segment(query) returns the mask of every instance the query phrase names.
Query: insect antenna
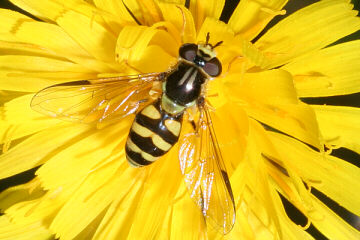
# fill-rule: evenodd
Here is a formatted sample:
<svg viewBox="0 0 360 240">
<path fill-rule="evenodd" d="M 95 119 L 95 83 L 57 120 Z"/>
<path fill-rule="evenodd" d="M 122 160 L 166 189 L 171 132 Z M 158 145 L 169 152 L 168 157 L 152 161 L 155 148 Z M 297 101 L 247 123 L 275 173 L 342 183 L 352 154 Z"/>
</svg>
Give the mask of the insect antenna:
<svg viewBox="0 0 360 240">
<path fill-rule="evenodd" d="M 206 36 L 206 41 L 205 45 L 210 45 L 211 47 L 211 44 L 209 44 L 210 35 L 209 31 Z"/>
<path fill-rule="evenodd" d="M 207 45 L 211 47 L 211 49 L 213 49 L 217 47 L 223 43 L 223 41 L 221 41 L 217 42 L 213 47 L 213 45 L 209 43 L 210 37 L 210 33 L 208 32 L 206 36 L 206 41 L 205 45 Z"/>
<path fill-rule="evenodd" d="M 220 41 L 213 46 L 210 47 L 213 49 L 219 46 L 224 42 L 222 41 Z"/>
</svg>

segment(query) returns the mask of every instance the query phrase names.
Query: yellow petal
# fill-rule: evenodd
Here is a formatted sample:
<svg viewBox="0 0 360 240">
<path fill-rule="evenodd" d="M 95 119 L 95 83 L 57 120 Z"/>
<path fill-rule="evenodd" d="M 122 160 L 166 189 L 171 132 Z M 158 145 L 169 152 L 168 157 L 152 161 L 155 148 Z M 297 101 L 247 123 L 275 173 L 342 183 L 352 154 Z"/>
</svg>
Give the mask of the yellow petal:
<svg viewBox="0 0 360 240">
<path fill-rule="evenodd" d="M 175 202 L 172 208 L 172 214 L 170 226 L 171 230 L 170 231 L 171 240 L 175 240 L 188 239 L 192 240 L 205 239 L 204 234 L 205 231 L 198 230 L 201 229 L 205 229 L 203 217 L 200 211 L 192 199 L 189 198 L 187 194 L 183 194 L 188 189 L 185 189 L 185 185 L 181 184 L 179 189 L 179 193 L 182 193 L 182 198 L 180 197 L 177 202 Z"/>
<path fill-rule="evenodd" d="M 96 22 L 92 21 L 89 17 L 82 15 L 74 11 L 68 11 L 57 18 L 57 22 L 69 35 L 72 38 L 89 53 L 96 58 L 103 61 L 108 62 L 113 62 L 115 59 L 115 52 L 116 40 L 115 36 L 108 31 L 101 25 Z"/>
<path fill-rule="evenodd" d="M 271 138 L 275 146 L 281 151 L 281 149 L 286 149 L 286 156 L 283 160 L 293 168 L 310 187 L 314 187 L 347 209 L 355 214 L 360 215 L 360 195 L 359 191 L 353 191 L 360 187 L 360 170 L 355 166 L 341 159 L 335 158 L 337 157 L 328 156 L 323 153 L 316 152 L 305 145 L 289 137 L 275 133 L 270 133 Z"/>
<path fill-rule="evenodd" d="M 295 240 L 302 239 L 313 240 L 315 239 L 300 226 L 295 224 L 289 218 L 283 206 L 283 205 L 282 201 L 278 193 L 274 195 L 275 202 L 274 200 L 275 204 L 274 205 L 276 209 L 277 213 L 279 217 L 279 221 L 281 222 L 281 227 L 283 234 L 283 239 L 291 239 Z M 279 189 L 278 191 L 281 192 Z M 263 239 L 266 240 L 266 238 Z"/>
<path fill-rule="evenodd" d="M 36 22 L 32 19 L 24 15 L 17 12 L 6 9 L 4 9 L 0 8 L 0 40 L 5 41 L 7 41 L 16 42 L 16 38 L 14 35 L 14 31 L 16 31 L 21 25 L 21 23 L 32 23 Z"/>
<path fill-rule="evenodd" d="M 315 112 L 319 125 L 321 133 L 326 143 L 331 147 L 345 147 L 354 151 L 360 154 L 360 145 L 359 141 L 360 131 L 360 109 L 358 108 L 347 107 L 337 106 L 323 106 L 314 105 L 310 106 L 315 110 Z"/>
<path fill-rule="evenodd" d="M 257 120 L 314 146 L 320 149 L 319 136 L 319 132 L 314 112 L 310 107 L 298 100 L 293 84 L 291 75 L 285 71 L 281 70 L 272 70 L 259 73 L 249 73 L 244 75 L 243 79 L 239 78 L 239 74 L 229 75 L 228 86 L 228 94 L 233 100 L 244 107 L 249 115 Z"/>
<path fill-rule="evenodd" d="M 59 58 L 53 52 L 49 50 L 42 47 L 37 46 L 33 44 L 31 44 L 15 42 L 1 41 L 0 39 L 0 48 L 3 56 L 4 55 L 16 55 L 35 56 L 51 58 Z"/>
<path fill-rule="evenodd" d="M 72 63 L 67 61 L 63 61 L 50 58 L 32 56 L 10 55 L 2 55 L 0 58 L 0 68 L 8 70 L 9 72 L 13 71 L 38 72 L 79 72 L 88 72 L 88 70 L 77 64 Z"/>
<path fill-rule="evenodd" d="M 86 176 L 93 169 L 113 160 L 112 158 L 119 158 L 118 154 L 123 150 L 130 123 L 124 119 L 119 123 L 100 130 L 92 130 L 81 135 L 75 141 L 68 145 L 66 145 L 57 152 L 55 156 L 54 156 L 38 169 L 36 173 L 43 184 L 45 189 L 55 189 L 64 185 L 81 179 Z"/>
<path fill-rule="evenodd" d="M 280 11 L 287 2 L 287 0 L 278 0 L 262 1 L 242 0 L 238 5 L 234 11 L 229 21 L 229 26 L 233 29 L 235 33 L 240 35 L 247 40 L 251 40 L 255 37 L 262 31 L 269 21 L 277 15 L 286 13 L 284 11 Z"/>
<path fill-rule="evenodd" d="M 9 0 L 14 4 L 35 16 L 47 22 L 55 21 L 59 17 L 65 12 L 69 10 L 75 10 L 79 13 L 83 14 L 102 24 L 105 24 L 104 18 L 109 18 L 109 14 L 104 14 L 100 10 L 95 8 L 91 5 L 83 1 L 79 0 L 70 0 L 66 1 L 52 0 L 40 0 L 36 1 L 28 0 Z M 104 16 L 98 16 L 102 14 Z"/>
<path fill-rule="evenodd" d="M 30 0 L 12 0 L 11 2 L 35 16 L 44 21 L 49 22 L 55 22 L 57 18 L 61 16 L 65 12 L 71 10 L 75 10 L 80 13 L 88 17 L 102 25 L 114 31 L 114 32 L 118 32 L 126 21 L 126 19 L 121 15 L 112 15 L 110 11 L 102 11 L 101 7 L 96 8 L 92 5 L 80 0 L 71 0 L 64 2 L 56 0 L 46 0 L 48 1 L 40 0 L 35 2 Z M 99 4 L 100 6 L 104 5 Z M 133 21 L 132 19 L 129 20 Z"/>
<path fill-rule="evenodd" d="M 10 2 L 20 8 L 34 16 L 35 16 L 40 19 L 46 19 L 46 18 L 39 10 L 39 9 L 34 8 L 34 6 L 30 1 L 24 0 L 10 0 Z M 40 0 L 36 2 L 45 2 Z M 41 7 L 41 4 L 40 5 Z"/>
<path fill-rule="evenodd" d="M 241 162 L 244 157 L 245 153 L 246 139 L 248 134 L 249 128 L 248 117 L 243 109 L 239 107 L 232 104 L 227 104 L 219 108 L 217 108 L 212 115 L 212 119 L 213 125 L 216 135 L 217 140 L 223 156 L 228 167 L 229 174 L 230 176 L 233 168 L 229 166 L 237 166 Z M 232 131 L 228 131 L 227 129 L 232 129 Z"/>
<path fill-rule="evenodd" d="M 0 39 L 6 41 L 33 44 L 41 48 L 49 50 L 59 58 L 61 59 L 66 58 L 80 64 L 85 68 L 87 68 L 91 71 L 107 72 L 112 70 L 107 64 L 94 59 L 77 43 L 59 27 L 55 25 L 42 22 L 37 22 L 21 14 L 11 11 L 3 9 L 0 9 Z"/>
<path fill-rule="evenodd" d="M 22 9 L 41 19 L 47 20 L 51 20 L 55 21 L 56 18 L 59 17 L 64 10 L 69 10 L 69 9 L 65 7 L 66 1 L 62 4 L 55 0 L 40 0 L 36 1 L 26 0 L 9 0 L 15 5 L 16 5 Z M 81 2 L 74 0 L 70 0 L 66 2 L 72 2 L 74 9 L 79 9 L 77 10 L 82 11 L 83 9 L 79 3 Z"/>
<path fill-rule="evenodd" d="M 141 198 L 141 194 L 146 190 L 143 185 L 145 180 L 138 175 L 138 178 L 130 180 L 130 181 L 134 180 L 134 183 L 130 187 L 130 184 L 126 184 L 130 189 L 124 196 L 122 195 L 112 202 L 105 214 L 104 218 L 95 232 L 94 239 L 127 239 L 128 233 L 132 225 L 132 220 L 129 221 L 129 219 L 133 219 L 136 210 L 139 206 L 139 202 Z M 125 190 L 126 188 L 123 183 L 121 186 L 123 186 Z"/>
<path fill-rule="evenodd" d="M 150 186 L 143 193 L 142 197 L 140 199 L 139 206 L 136 211 L 133 220 L 133 224 L 128 235 L 128 239 L 153 239 L 157 231 L 160 231 L 159 227 L 160 227 L 166 214 L 166 208 L 171 204 L 178 189 L 181 179 L 177 157 L 178 153 L 176 145 L 168 154 L 160 159 L 150 167 L 153 167 L 148 173 L 146 180 L 146 186 Z M 166 179 L 166 181 L 159 181 L 159 179 Z"/>
<path fill-rule="evenodd" d="M 224 41 L 224 45 L 225 44 L 233 39 L 234 35 L 234 33 L 231 28 L 228 27 L 228 25 L 219 20 L 212 18 L 206 17 L 208 18 L 205 18 L 203 23 L 198 33 L 196 42 L 205 42 L 206 40 L 207 33 L 211 34 L 210 35 L 210 40 L 209 42 L 213 45 L 221 41 Z"/>
<path fill-rule="evenodd" d="M 177 5 L 171 4 L 160 3 L 159 6 L 162 12 L 163 17 L 164 21 L 171 22 L 177 28 L 182 39 L 182 43 L 194 43 L 196 40 L 196 31 L 193 17 L 191 13 L 186 7 Z"/>
<path fill-rule="evenodd" d="M 0 108 L 0 142 L 3 143 L 17 139 L 37 132 L 53 126 L 60 122 L 57 120 L 48 118 L 32 110 L 29 106 L 33 94 L 19 97 L 14 99 L 9 102 L 5 103 L 3 108 Z"/>
<path fill-rule="evenodd" d="M 60 209 L 69 198 L 70 194 L 73 194 L 74 190 L 78 187 L 79 183 L 76 183 L 63 189 L 58 189 L 54 191 L 48 191 L 42 196 L 34 198 L 32 195 L 26 201 L 22 201 L 18 203 L 13 205 L 5 211 L 5 214 L 11 218 L 15 223 L 22 223 L 32 221 L 41 221 L 46 228 L 49 229 L 49 226 L 53 219 Z M 32 191 L 31 189 L 28 190 Z"/>
<path fill-rule="evenodd" d="M 18 224 L 11 222 L 9 218 L 5 215 L 0 217 L 0 239 L 5 240 L 12 240 L 16 239 L 29 240 L 38 240 L 51 239 L 53 235 L 53 233 L 47 229 L 42 225 L 41 221 L 22 223 Z"/>
<path fill-rule="evenodd" d="M 73 239 L 83 230 L 99 215 L 116 199 L 122 199 L 131 191 L 134 184 L 136 185 L 140 178 L 141 173 L 135 169 L 129 167 L 126 162 L 113 161 L 101 168 L 92 172 L 83 180 L 81 185 L 67 201 L 65 205 L 60 210 L 51 224 L 50 229 L 57 233 L 57 236 L 66 239 Z"/>
<path fill-rule="evenodd" d="M 358 230 L 357 230 L 348 223 L 341 218 L 324 204 L 319 200 L 314 197 L 313 204 L 318 213 L 323 218 L 319 219 L 312 219 L 312 222 L 317 229 L 321 232 L 329 239 L 345 240 L 354 239 L 360 239 L 360 234 Z"/>
<path fill-rule="evenodd" d="M 225 3 L 225 0 L 190 0 L 190 4 L 189 8 L 191 12 L 194 17 L 196 29 L 200 29 L 201 26 L 204 21 L 207 17 L 218 19 L 219 19 Z"/>
<path fill-rule="evenodd" d="M 138 25 L 143 25 L 150 26 L 157 22 L 161 21 L 162 19 L 161 11 L 158 4 L 158 1 L 152 0 L 139 0 L 141 1 L 135 0 L 125 0 L 127 1 L 122 1 L 124 5 L 125 9 L 128 13 L 124 15 L 129 17 L 129 11 L 135 17 Z M 132 21 L 136 21 L 132 16 Z M 128 10 L 126 10 L 127 7 Z"/>
<path fill-rule="evenodd" d="M 286 63 L 299 56 L 322 48 L 334 42 L 339 39 L 352 33 L 360 29 L 360 19 L 356 17 L 357 12 L 352 10 L 352 5 L 343 0 L 325 0 L 313 4 L 298 11 L 281 21 L 264 34 L 255 44 L 261 50 L 271 58 L 271 63 L 269 67 L 275 67 Z"/>
<path fill-rule="evenodd" d="M 132 63 L 131 66 L 139 70 L 144 73 L 155 72 L 164 72 L 166 71 L 172 66 L 176 63 L 177 59 L 166 52 L 160 47 L 156 45 L 151 45 L 147 47 L 144 49 L 142 58 L 137 61 Z M 156 61 L 154 61 L 154 56 L 156 56 Z"/>
<path fill-rule="evenodd" d="M 8 208 L 15 204 L 25 200 L 31 200 L 39 198 L 45 194 L 45 191 L 40 187 L 40 183 L 34 179 L 30 181 L 30 182 L 12 187 L 8 188 L 0 193 L 0 208 L 2 212 L 6 211 Z"/>
<path fill-rule="evenodd" d="M 154 25 L 153 27 L 137 26 L 129 26 L 124 28 L 121 32 L 118 39 L 116 49 L 117 61 L 121 62 L 125 62 L 132 67 L 142 72 L 161 72 L 166 70 L 176 62 L 178 48 L 178 44 L 170 34 Z M 156 56 L 156 61 L 154 61 L 154 56 Z"/>
<path fill-rule="evenodd" d="M 267 66 L 269 65 L 269 61 L 267 57 L 260 51 L 256 48 L 254 44 L 245 40 L 241 40 L 242 46 L 242 55 L 245 57 L 250 60 L 253 65 L 258 66 L 263 69 Z M 247 67 L 249 68 L 252 66 L 251 65 Z"/>
<path fill-rule="evenodd" d="M 25 171 L 42 164 L 47 161 L 50 156 L 75 141 L 77 136 L 79 136 L 90 129 L 85 125 L 75 125 L 69 126 L 69 124 L 61 124 L 61 125 L 50 128 L 45 131 L 42 131 L 31 136 L 0 156 L 0 178 L 8 177 Z M 36 127 L 36 125 L 30 125 L 32 128 Z"/>
<path fill-rule="evenodd" d="M 298 173 L 291 168 L 291 164 L 287 161 L 283 160 L 287 157 L 286 151 L 283 151 L 283 149 L 277 149 L 276 147 L 269 137 L 267 132 L 257 122 L 256 127 L 256 132 L 251 137 L 256 138 L 256 142 L 257 150 L 261 156 L 262 160 L 265 164 L 269 175 L 275 184 L 281 188 L 283 195 L 289 196 L 295 206 L 306 213 L 308 204 L 309 206 L 311 201 L 308 196 L 308 190 L 304 186 L 303 182 Z M 287 178 L 291 178 L 291 183 L 288 183 Z M 248 167 L 245 167 L 245 171 L 247 171 Z"/>
<path fill-rule="evenodd" d="M 222 76 L 226 76 L 231 73 L 237 73 L 244 74 L 246 71 L 256 67 L 257 70 L 259 66 L 262 70 L 269 65 L 269 61 L 265 55 L 252 43 L 238 35 L 232 39 L 228 42 L 226 42 L 217 49 L 217 55 L 220 60 L 222 64 L 223 69 Z"/>
<path fill-rule="evenodd" d="M 162 2 L 175 4 L 180 5 L 185 5 L 186 0 L 161 0 Z"/>
<path fill-rule="evenodd" d="M 94 4 L 99 8 L 114 15 L 115 16 L 120 20 L 128 22 L 128 23 L 135 22 L 133 18 L 130 14 L 128 10 L 126 8 L 123 2 L 124 1 L 112 0 L 94 0 Z"/>
<path fill-rule="evenodd" d="M 283 70 L 271 70 L 267 71 L 252 73 L 247 73 L 240 77 L 239 74 L 232 74 L 227 76 L 227 83 L 229 88 L 234 87 L 235 90 L 240 90 L 246 92 L 246 96 L 248 96 L 255 100 L 270 104 L 294 104 L 298 103 L 298 100 L 295 88 L 294 87 L 291 74 Z M 232 97 L 237 98 L 242 98 L 242 95 L 234 92 Z"/>
<path fill-rule="evenodd" d="M 297 91 L 300 97 L 314 97 L 340 95 L 355 93 L 360 91 L 360 77 L 357 73 L 360 68 L 360 40 L 352 41 L 326 48 L 296 59 L 282 68 L 292 73 L 293 75 Z"/>
<path fill-rule="evenodd" d="M 101 8 L 96 8 L 89 4 L 79 0 L 70 0 L 65 2 L 56 0 L 41 0 L 37 1 L 25 0 L 11 0 L 11 2 L 21 8 L 30 13 L 38 18 L 47 22 L 55 22 L 57 18 L 61 16 L 65 12 L 69 10 L 74 10 L 89 17 L 93 20 L 107 27 L 115 32 L 118 32 L 124 22 L 123 18 L 120 16 L 113 16 L 108 12 L 104 12 L 99 9 Z"/>
<path fill-rule="evenodd" d="M 4 90 L 10 91 L 23 92 L 37 92 L 46 87 L 60 83 L 67 82 L 79 80 L 94 79 L 97 75 L 93 73 L 87 73 L 65 72 L 58 71 L 52 72 L 9 72 L 9 70 L 0 71 L 0 88 Z"/>
<path fill-rule="evenodd" d="M 157 3 L 159 1 L 151 0 L 144 0 L 142 1 L 138 1 L 138 2 L 142 9 L 144 20 L 145 18 L 146 23 L 150 26 L 155 23 L 160 21 L 162 18 L 161 12 Z"/>
<path fill-rule="evenodd" d="M 240 197 L 239 195 L 239 202 L 237 204 L 251 211 L 256 216 L 248 216 L 256 219 L 254 223 L 257 222 L 253 227 L 256 236 L 257 230 L 256 226 L 259 226 L 261 236 L 262 234 L 264 239 L 268 238 L 269 234 L 272 234 L 281 238 L 283 233 L 282 234 L 281 226 L 277 212 L 275 202 L 276 204 L 276 197 L 277 193 L 271 187 L 265 163 L 262 159 L 262 144 L 264 132 L 263 128 L 259 123 L 254 120 L 251 120 L 249 126 L 249 135 L 246 150 L 246 155 L 247 157 L 245 165 L 246 169 L 251 169 L 250 171 L 246 170 L 246 186 Z M 243 201 L 248 205 L 246 206 L 240 203 Z"/>
</svg>

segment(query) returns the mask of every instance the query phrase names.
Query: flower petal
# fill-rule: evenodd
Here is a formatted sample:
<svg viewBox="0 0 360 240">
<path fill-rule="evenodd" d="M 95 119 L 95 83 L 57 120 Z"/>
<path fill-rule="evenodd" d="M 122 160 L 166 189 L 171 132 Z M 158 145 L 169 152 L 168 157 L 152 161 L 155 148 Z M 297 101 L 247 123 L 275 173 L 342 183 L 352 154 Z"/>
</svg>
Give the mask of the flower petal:
<svg viewBox="0 0 360 240">
<path fill-rule="evenodd" d="M 75 0 L 70 0 L 62 2 L 55 0 L 39 0 L 35 1 L 29 0 L 10 0 L 13 4 L 39 18 L 44 20 L 51 21 L 55 21 L 57 17 L 59 17 L 64 11 L 74 9 L 82 13 L 86 13 L 86 12 L 91 14 L 91 9 L 89 4 L 85 4 L 81 1 Z"/>
<path fill-rule="evenodd" d="M 177 28 L 182 39 L 182 43 L 191 43 L 195 42 L 196 38 L 196 31 L 193 17 L 191 13 L 186 7 L 172 4 L 159 3 L 159 6 L 162 12 L 163 17 L 164 21 L 171 22 Z"/>
<path fill-rule="evenodd" d="M 120 32 L 123 26 L 127 25 L 131 25 L 131 23 L 136 24 L 134 19 L 126 8 L 123 1 L 111 0 L 93 0 L 94 4 L 97 8 L 97 12 L 99 9 L 104 10 L 99 13 L 99 14 L 105 21 L 108 28 L 112 29 L 114 33 L 116 33 Z M 97 21 L 100 22 L 101 24 L 101 21 Z"/>
<path fill-rule="evenodd" d="M 32 110 L 29 106 L 33 95 L 31 94 L 29 95 L 25 95 L 14 99 L 4 104 L 4 108 L 0 108 L 0 143 L 5 143 L 37 132 L 53 126 L 59 123 L 58 120 L 49 118 L 42 115 Z"/>
<path fill-rule="evenodd" d="M 19 92 L 37 92 L 42 89 L 49 86 L 60 83 L 64 82 L 68 82 L 78 80 L 92 79 L 96 78 L 96 74 L 92 74 L 65 72 L 33 72 L 29 73 L 23 72 L 15 72 L 9 73 L 9 71 L 0 71 L 0 86 L 3 90 Z"/>
<path fill-rule="evenodd" d="M 79 184 L 77 183 L 70 185 L 65 188 L 61 189 L 57 189 L 54 191 L 44 191 L 40 186 L 39 182 L 36 178 L 29 183 L 19 186 L 23 188 L 23 194 L 27 192 L 28 196 L 26 201 L 21 201 L 17 203 L 6 209 L 5 214 L 11 218 L 15 223 L 25 223 L 31 221 L 41 221 L 46 228 L 49 229 L 49 226 L 54 217 L 57 213 L 62 205 L 67 201 Z M 10 195 L 21 194 L 21 188 L 16 191 Z M 5 193 L 9 193 L 9 190 L 6 190 Z"/>
<path fill-rule="evenodd" d="M 270 21 L 272 19 L 277 15 L 286 13 L 282 11 L 280 11 L 285 4 L 286 4 L 288 0 L 277 0 L 261 1 L 245 0 L 241 0 L 234 11 L 229 21 L 229 26 L 233 29 L 235 33 L 240 35 L 247 40 L 251 40 L 259 34 Z"/>
<path fill-rule="evenodd" d="M 99 215 L 104 211 L 107 211 L 108 206 L 116 199 L 122 199 L 131 191 L 134 184 L 137 185 L 138 181 L 141 181 L 139 177 L 141 173 L 135 169 L 130 168 L 126 162 L 113 161 L 108 164 L 90 173 L 82 182 L 80 186 L 66 202 L 56 216 L 50 227 L 59 237 L 66 239 L 73 239 L 90 224 Z"/>
<path fill-rule="evenodd" d="M 72 63 L 67 61 L 63 61 L 55 59 L 42 57 L 32 56 L 10 55 L 0 55 L 0 69 L 5 69 L 9 71 L 14 71 L 37 72 L 62 72 L 60 71 L 67 72 L 88 72 L 88 70 L 77 64 Z"/>
<path fill-rule="evenodd" d="M 293 74 L 297 91 L 300 97 L 314 97 L 340 95 L 355 93 L 360 91 L 360 78 L 358 71 L 360 68 L 360 40 L 358 40 L 340 44 L 320 50 L 294 60 L 281 68 L 288 71 Z"/>
<path fill-rule="evenodd" d="M 360 154 L 360 145 L 359 141 L 360 131 L 360 109 L 358 108 L 347 107 L 337 106 L 328 106 L 310 105 L 315 111 L 317 119 L 318 120 L 321 133 L 326 143 L 336 148 L 341 147 L 345 147 L 354 151 Z"/>
<path fill-rule="evenodd" d="M 201 212 L 193 201 L 189 198 L 187 194 L 181 194 L 184 196 L 177 201 L 179 202 L 175 202 L 172 208 L 172 212 L 170 229 L 171 228 L 170 232 L 171 240 L 175 240 L 188 239 L 190 240 L 205 239 L 204 235 L 204 231 L 199 231 L 199 229 L 205 228 L 204 223 L 203 217 Z M 183 193 L 188 189 L 185 189 L 185 185 L 181 184 L 179 189 L 179 193 Z"/>
<path fill-rule="evenodd" d="M 43 226 L 43 224 L 39 221 L 21 223 L 17 223 L 11 222 L 9 218 L 5 215 L 0 217 L 0 239 L 5 240 L 21 239 L 24 240 L 39 240 L 50 239 L 53 235 L 53 233 Z"/>
<path fill-rule="evenodd" d="M 54 156 L 42 166 L 38 170 L 36 173 L 43 184 L 45 189 L 55 189 L 71 182 L 78 181 L 84 177 L 95 168 L 99 165 L 107 163 L 107 161 L 114 161 L 113 158 L 117 157 L 122 148 L 127 134 L 130 123 L 127 119 L 123 119 L 121 123 L 99 130 L 93 130 L 79 136 L 76 141 L 62 149 Z M 115 149 L 120 146 L 120 149 Z"/>
<path fill-rule="evenodd" d="M 94 59 L 69 36 L 59 27 L 55 25 L 42 22 L 37 22 L 21 14 L 4 9 L 0 9 L 0 39 L 5 41 L 26 43 L 33 44 L 42 49 L 50 50 L 53 53 L 59 58 L 66 58 L 80 64 L 85 68 L 87 68 L 91 71 L 107 72 L 112 70 L 109 66 L 102 62 Z"/>
<path fill-rule="evenodd" d="M 25 200 L 32 200 L 37 199 L 43 196 L 46 192 L 42 189 L 41 190 L 40 183 L 34 179 L 24 184 L 19 185 L 11 187 L 10 187 L 6 189 L 0 193 L 0 208 L 3 213 L 5 211 L 9 208 L 15 204 L 16 204 Z"/>
<path fill-rule="evenodd" d="M 115 59 L 115 54 L 116 38 L 106 29 L 101 25 L 94 21 L 90 18 L 74 11 L 68 11 L 56 19 L 57 22 L 69 35 L 72 38 L 89 53 L 97 59 L 106 62 L 113 62 Z"/>
<path fill-rule="evenodd" d="M 51 51 L 42 47 L 37 46 L 33 44 L 15 42 L 1 41 L 0 39 L 0 48 L 3 56 L 4 55 L 19 55 L 32 56 L 47 57 L 47 58 L 64 59 L 57 56 Z"/>
<path fill-rule="evenodd" d="M 139 25 L 143 25 L 150 26 L 162 20 L 162 17 L 160 9 L 158 3 L 158 1 L 152 0 L 142 1 L 132 0 L 128 0 L 126 1 L 117 1 L 121 3 L 116 3 L 116 5 L 121 4 L 120 5 L 121 10 L 126 12 L 123 16 L 119 14 L 119 17 L 124 18 L 124 15 L 126 20 L 130 20 L 131 22 L 135 22 L 135 17 L 136 19 L 136 23 Z M 99 5 L 99 4 L 104 5 L 103 0 L 95 0 L 96 4 Z M 113 0 L 104 0 L 107 1 L 111 1 L 116 2 Z M 129 25 L 134 25 L 132 24 L 126 24 Z M 112 5 L 115 5 L 113 2 Z M 110 3 L 106 3 L 107 5 Z M 129 12 L 131 12 L 131 16 L 130 14 Z M 130 15 L 131 19 L 129 17 Z"/>
<path fill-rule="evenodd" d="M 319 132 L 314 112 L 310 107 L 298 100 L 292 81 L 292 77 L 288 72 L 281 70 L 273 70 L 257 73 L 249 73 L 244 75 L 242 80 L 239 74 L 228 75 L 229 80 L 227 84 L 229 97 L 242 106 L 243 106 L 248 114 L 259 121 L 290 135 L 315 147 L 320 148 L 319 137 Z"/>
<path fill-rule="evenodd" d="M 0 156 L 0 178 L 5 178 L 22 172 L 40 165 L 47 161 L 49 157 L 77 140 L 75 138 L 90 129 L 85 125 L 82 126 L 76 125 L 62 124 L 51 128 L 46 131 L 42 131 L 31 136 Z M 35 129 L 36 125 L 29 124 Z"/>
<path fill-rule="evenodd" d="M 145 186 L 149 186 L 143 193 L 142 197 L 140 199 L 139 206 L 136 210 L 132 225 L 127 239 L 154 239 L 156 232 L 160 230 L 159 228 L 163 222 L 164 218 L 166 215 L 168 206 L 172 203 L 181 179 L 177 157 L 178 153 L 176 150 L 177 146 L 175 146 L 168 154 L 153 164 L 152 168 L 148 173 Z M 166 179 L 166 181 L 159 181 L 159 179 Z"/>
<path fill-rule="evenodd" d="M 255 44 L 261 50 L 265 52 L 271 59 L 271 63 L 269 68 L 284 64 L 301 55 L 307 53 L 320 49 L 360 29 L 360 18 L 356 18 L 357 12 L 352 10 L 353 6 L 346 1 L 342 0 L 324 0 L 313 4 L 298 11 L 281 21 L 264 34 Z"/>
<path fill-rule="evenodd" d="M 360 210 L 358 206 L 360 205 L 360 192 L 352 189 L 360 189 L 360 169 L 353 165 L 341 159 L 321 153 L 315 151 L 303 144 L 289 137 L 275 133 L 268 133 L 275 147 L 281 151 L 281 149 L 286 149 L 286 159 L 281 159 L 293 168 L 310 187 L 314 187 L 350 211 L 357 215 L 360 215 Z M 313 209 L 317 209 L 314 206 Z"/>
<path fill-rule="evenodd" d="M 73 10 L 89 17 L 93 20 L 114 31 L 114 32 L 118 32 L 121 28 L 126 20 L 122 17 L 126 15 L 111 15 L 109 10 L 108 12 L 101 11 L 101 8 L 95 8 L 94 6 L 83 1 L 75 0 L 64 1 L 66 2 L 55 0 L 41 0 L 37 1 L 25 0 L 11 0 L 12 3 L 16 5 L 35 16 L 47 22 L 55 22 L 57 18 L 61 16 L 65 12 L 69 10 Z M 133 21 L 130 15 L 129 21 Z M 130 14 L 126 11 L 127 15 Z"/>
<path fill-rule="evenodd" d="M 312 222 L 317 229 L 321 232 L 329 239 L 345 240 L 352 239 L 359 239 L 360 235 L 359 231 L 346 222 L 336 214 L 323 203 L 314 197 L 314 202 L 313 200 L 314 207 L 317 211 L 322 217 L 322 218 L 318 220 L 313 218 Z"/>
<path fill-rule="evenodd" d="M 207 17 L 218 19 L 219 19 L 222 11 L 225 4 L 225 0 L 190 0 L 190 8 L 189 8 L 194 18 L 195 26 L 197 30 L 199 30 L 202 24 Z"/>
<path fill-rule="evenodd" d="M 133 185 L 127 184 L 121 184 L 121 186 L 126 185 L 131 188 L 125 196 L 118 197 L 115 201 L 113 201 L 106 212 L 104 218 L 95 232 L 94 239 L 126 239 L 128 235 L 129 230 L 131 227 L 133 218 L 137 208 L 139 207 L 139 202 L 144 189 L 143 185 L 144 183 L 142 178 L 136 178 Z"/>
<path fill-rule="evenodd" d="M 174 4 L 181 5 L 185 5 L 186 0 L 161 0 L 161 2 L 169 3 Z"/>
<path fill-rule="evenodd" d="M 228 27 L 228 25 L 219 20 L 212 18 L 207 17 L 202 24 L 197 36 L 196 42 L 205 42 L 207 34 L 210 33 L 210 37 L 209 42 L 213 45 L 221 41 L 227 42 L 232 40 L 234 36 L 234 33 L 231 28 Z"/>
<path fill-rule="evenodd" d="M 167 31 L 161 29 L 154 25 L 153 27 L 137 26 L 132 26 L 124 27 L 119 36 L 117 41 L 116 54 L 118 62 L 125 62 L 134 68 L 142 72 L 159 72 L 166 71 L 171 65 L 175 63 L 178 49 L 178 44 Z M 156 61 L 153 60 L 155 56 Z"/>
</svg>

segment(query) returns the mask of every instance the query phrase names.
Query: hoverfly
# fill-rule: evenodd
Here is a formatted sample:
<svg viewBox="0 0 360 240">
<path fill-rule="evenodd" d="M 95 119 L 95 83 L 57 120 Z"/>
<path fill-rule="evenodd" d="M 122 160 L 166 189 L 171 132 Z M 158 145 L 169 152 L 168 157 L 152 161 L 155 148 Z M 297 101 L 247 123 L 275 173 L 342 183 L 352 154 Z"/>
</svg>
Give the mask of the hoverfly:
<svg viewBox="0 0 360 240">
<path fill-rule="evenodd" d="M 186 43 L 179 48 L 179 58 L 177 64 L 167 72 L 125 76 L 68 82 L 51 86 L 40 91 L 32 99 L 31 106 L 34 110 L 53 117 L 86 123 L 95 122 L 102 122 L 112 119 L 122 118 L 131 114 L 136 114 L 125 145 L 126 156 L 130 165 L 134 167 L 141 167 L 151 164 L 171 149 L 173 145 L 179 141 L 180 148 L 179 153 L 180 167 L 187 187 L 191 197 L 199 207 L 206 221 L 226 234 L 232 229 L 235 219 L 235 207 L 233 194 L 212 123 L 209 108 L 205 100 L 205 91 L 207 82 L 212 78 L 221 75 L 222 66 L 216 55 L 214 48 L 218 46 L 223 42 L 214 45 L 209 44 L 209 32 L 205 44 Z M 196 122 L 192 120 L 192 131 L 186 134 L 179 140 L 183 116 L 187 109 L 194 107 L 198 110 L 199 116 Z M 161 87 L 154 101 L 146 105 L 146 103 L 155 97 L 150 93 L 156 85 Z"/>
</svg>

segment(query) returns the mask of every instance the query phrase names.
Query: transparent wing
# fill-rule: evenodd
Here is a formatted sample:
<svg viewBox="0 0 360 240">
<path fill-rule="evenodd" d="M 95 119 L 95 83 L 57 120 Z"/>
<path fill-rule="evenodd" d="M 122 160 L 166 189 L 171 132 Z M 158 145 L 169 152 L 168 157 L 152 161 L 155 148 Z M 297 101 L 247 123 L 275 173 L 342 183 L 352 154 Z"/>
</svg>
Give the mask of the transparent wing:
<svg viewBox="0 0 360 240">
<path fill-rule="evenodd" d="M 35 110 L 46 115 L 62 119 L 87 123 L 94 122 L 100 122 L 124 117 L 134 112 L 151 97 L 153 91 L 151 91 L 157 83 L 159 86 L 163 76 L 163 73 L 150 73 L 150 74 L 123 76 L 107 78 L 102 78 L 91 80 L 84 80 L 64 83 L 51 86 L 42 90 L 35 95 L 31 102 L 31 107 Z"/>
<path fill-rule="evenodd" d="M 202 213 L 205 218 L 207 223 L 209 223 L 224 234 L 227 234 L 233 227 L 235 220 L 235 206 L 231 187 L 215 134 L 211 119 L 210 113 L 207 106 L 199 107 L 200 112 L 200 116 L 194 131 L 183 135 L 180 141 L 180 149 L 179 154 L 181 169 L 186 184 L 191 197 L 201 209 Z"/>
</svg>

